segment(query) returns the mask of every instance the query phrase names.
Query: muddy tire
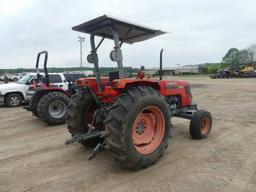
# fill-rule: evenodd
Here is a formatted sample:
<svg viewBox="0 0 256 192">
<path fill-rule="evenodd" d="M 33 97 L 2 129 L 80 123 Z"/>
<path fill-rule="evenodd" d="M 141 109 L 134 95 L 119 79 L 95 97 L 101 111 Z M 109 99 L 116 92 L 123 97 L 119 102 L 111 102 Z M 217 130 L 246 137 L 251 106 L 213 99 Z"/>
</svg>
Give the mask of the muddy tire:
<svg viewBox="0 0 256 192">
<path fill-rule="evenodd" d="M 19 93 L 12 93 L 8 94 L 5 98 L 5 105 L 9 107 L 16 107 L 21 105 L 22 103 L 23 98 L 21 94 Z"/>
<path fill-rule="evenodd" d="M 203 110 L 199 110 L 194 113 L 190 123 L 190 134 L 193 139 L 202 139 L 206 138 L 209 134 L 211 130 L 212 124 L 212 119 L 211 114 L 207 111 Z"/>
<path fill-rule="evenodd" d="M 88 124 L 91 123 L 93 117 L 94 109 L 98 108 L 95 101 L 93 97 L 90 93 L 86 88 L 81 88 L 71 99 L 70 104 L 68 107 L 67 112 L 68 116 L 67 121 L 67 127 L 72 137 L 73 136 L 79 134 L 83 134 L 88 132 L 89 128 Z M 81 142 L 81 144 L 87 147 L 94 147 L 103 139 L 99 138 L 95 138 L 93 139 L 88 140 L 85 142 Z"/>
<path fill-rule="evenodd" d="M 29 105 L 30 111 L 31 111 L 33 116 L 39 117 L 37 110 L 37 104 L 40 98 L 37 94 L 36 96 L 36 92 L 31 98 L 30 103 L 29 101 Z"/>
<path fill-rule="evenodd" d="M 127 92 L 118 97 L 114 104 L 110 107 L 105 123 L 105 127 L 107 134 L 106 140 L 107 144 L 107 148 L 117 162 L 118 162 L 123 166 L 129 169 L 135 170 L 148 167 L 156 162 L 163 154 L 168 145 L 169 132 L 171 124 L 170 117 L 170 113 L 167 104 L 156 89 L 146 86 L 137 86 L 127 90 Z"/>
<path fill-rule="evenodd" d="M 42 96 L 37 105 L 37 111 L 40 119 L 45 122 L 49 125 L 55 125 L 64 124 L 67 117 L 67 112 L 66 107 L 68 106 L 70 98 L 69 97 L 69 96 L 64 93 L 55 91 L 47 93 L 43 96 Z"/>
</svg>

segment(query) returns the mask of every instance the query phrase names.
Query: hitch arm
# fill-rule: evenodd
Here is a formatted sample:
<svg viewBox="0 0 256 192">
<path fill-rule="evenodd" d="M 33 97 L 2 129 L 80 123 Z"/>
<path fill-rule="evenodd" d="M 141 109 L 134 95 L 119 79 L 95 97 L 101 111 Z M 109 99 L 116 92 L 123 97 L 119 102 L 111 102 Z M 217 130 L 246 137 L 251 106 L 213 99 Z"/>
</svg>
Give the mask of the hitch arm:
<svg viewBox="0 0 256 192">
<path fill-rule="evenodd" d="M 85 140 L 92 139 L 98 137 L 104 138 L 105 136 L 105 132 L 103 131 L 90 131 L 84 134 L 78 134 L 74 135 L 71 139 L 65 141 L 65 144 L 68 145 L 76 142 L 81 143 L 83 141 L 87 141 Z"/>
<path fill-rule="evenodd" d="M 88 156 L 88 160 L 92 160 L 93 159 L 101 152 L 105 149 L 106 143 L 104 140 L 102 143 L 98 143 L 96 147 L 94 149 L 92 153 Z"/>
</svg>

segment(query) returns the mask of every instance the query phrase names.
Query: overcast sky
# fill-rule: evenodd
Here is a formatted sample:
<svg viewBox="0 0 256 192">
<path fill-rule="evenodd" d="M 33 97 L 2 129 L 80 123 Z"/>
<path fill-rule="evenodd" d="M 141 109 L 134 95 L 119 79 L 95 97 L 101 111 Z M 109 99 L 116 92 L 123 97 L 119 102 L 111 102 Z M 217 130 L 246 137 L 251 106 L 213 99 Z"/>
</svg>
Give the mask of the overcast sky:
<svg viewBox="0 0 256 192">
<path fill-rule="evenodd" d="M 83 35 L 86 39 L 84 45 L 84 66 L 91 66 L 85 59 L 90 50 L 89 47 L 89 36 L 71 30 L 71 27 L 96 17 L 106 14 L 144 25 L 170 32 L 170 33 L 142 42 L 131 45 L 124 44 L 122 48 L 123 52 L 125 66 L 137 67 L 144 65 L 147 67 L 158 67 L 160 49 L 164 48 L 164 67 L 191 64 L 196 64 L 208 62 L 219 62 L 227 50 L 232 47 L 236 47 L 240 49 L 244 48 L 256 42 L 256 0 L 250 0 L 170 0 L 77 0 L 0 0 L 0 68 L 34 67 L 37 52 L 44 50 L 49 50 L 49 66 L 57 66 L 70 67 L 79 66 L 79 44 L 76 36 Z M 113 43 L 108 39 L 100 49 L 99 53 L 101 66 L 115 66 L 117 65 L 109 60 L 109 53 L 113 47 Z"/>
</svg>

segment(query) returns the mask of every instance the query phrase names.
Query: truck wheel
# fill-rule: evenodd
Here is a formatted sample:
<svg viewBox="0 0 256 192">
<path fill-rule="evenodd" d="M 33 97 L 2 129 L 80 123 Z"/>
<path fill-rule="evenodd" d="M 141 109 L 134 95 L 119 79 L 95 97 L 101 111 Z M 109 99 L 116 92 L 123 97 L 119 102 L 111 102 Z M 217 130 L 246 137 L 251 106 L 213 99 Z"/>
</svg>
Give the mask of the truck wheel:
<svg viewBox="0 0 256 192">
<path fill-rule="evenodd" d="M 11 107 L 16 107 L 21 105 L 22 103 L 23 98 L 22 97 L 20 93 L 12 93 L 8 94 L 5 98 L 5 102 L 6 106 Z"/>
<path fill-rule="evenodd" d="M 50 125 L 57 125 L 65 123 L 65 121 L 67 117 L 67 112 L 66 107 L 68 106 L 70 98 L 64 93 L 62 92 L 53 91 L 53 92 L 46 93 L 44 96 L 42 96 L 38 103 L 37 107 L 37 111 L 40 119 Z"/>
<path fill-rule="evenodd" d="M 115 159 L 123 166 L 130 169 L 135 170 L 142 168 L 145 168 L 155 163 L 163 154 L 168 145 L 169 132 L 171 124 L 170 117 L 170 113 L 167 104 L 157 91 L 150 87 L 144 86 L 137 86 L 130 89 L 124 94 L 122 94 L 110 108 L 105 122 L 107 148 Z"/>
<path fill-rule="evenodd" d="M 193 139 L 201 139 L 206 138 L 209 134 L 211 130 L 212 124 L 212 119 L 211 114 L 207 111 L 203 110 L 199 110 L 194 113 L 190 122 L 190 135 L 191 135 Z"/>
<path fill-rule="evenodd" d="M 76 135 L 77 134 L 83 134 L 88 132 L 89 128 L 89 124 L 91 124 L 93 120 L 93 116 L 94 112 L 98 107 L 93 97 L 87 90 L 87 89 L 82 88 L 75 94 L 77 95 L 72 96 L 70 104 L 67 111 L 68 116 L 67 121 L 67 127 L 72 136 Z M 94 147 L 103 139 L 99 138 L 95 138 L 80 143 L 83 145 L 89 147 Z"/>
</svg>

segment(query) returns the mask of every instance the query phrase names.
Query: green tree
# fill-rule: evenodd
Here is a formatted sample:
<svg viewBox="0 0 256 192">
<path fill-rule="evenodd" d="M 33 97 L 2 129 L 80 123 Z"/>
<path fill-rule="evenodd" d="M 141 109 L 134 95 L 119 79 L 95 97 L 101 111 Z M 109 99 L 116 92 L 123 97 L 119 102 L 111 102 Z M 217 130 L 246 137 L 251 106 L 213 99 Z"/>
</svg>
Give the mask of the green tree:
<svg viewBox="0 0 256 192">
<path fill-rule="evenodd" d="M 250 62 L 250 58 L 249 53 L 247 49 L 244 49 L 240 51 L 239 56 L 239 63 L 242 64 L 246 64 Z"/>
<path fill-rule="evenodd" d="M 223 63 L 230 65 L 240 66 L 238 65 L 240 65 L 239 56 L 240 51 L 236 48 L 230 48 L 223 58 L 223 60 L 222 58 Z"/>
<path fill-rule="evenodd" d="M 246 48 L 248 55 L 248 63 L 252 63 L 256 62 L 256 44 L 253 44 Z"/>
<path fill-rule="evenodd" d="M 212 73 L 216 73 L 220 68 L 221 70 L 221 64 L 219 63 L 212 63 L 210 64 L 206 64 L 205 67 L 207 67 L 207 73 L 212 74 Z"/>
</svg>

